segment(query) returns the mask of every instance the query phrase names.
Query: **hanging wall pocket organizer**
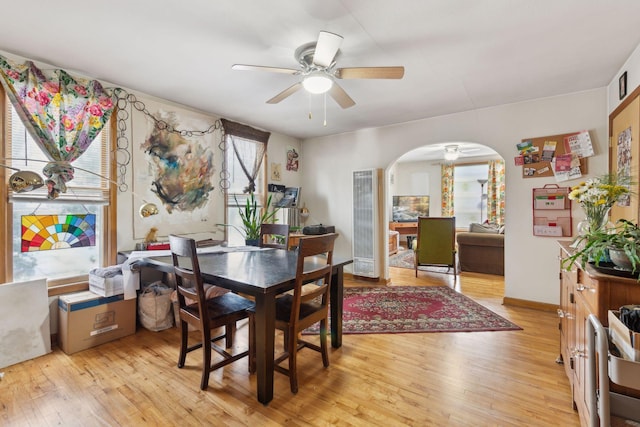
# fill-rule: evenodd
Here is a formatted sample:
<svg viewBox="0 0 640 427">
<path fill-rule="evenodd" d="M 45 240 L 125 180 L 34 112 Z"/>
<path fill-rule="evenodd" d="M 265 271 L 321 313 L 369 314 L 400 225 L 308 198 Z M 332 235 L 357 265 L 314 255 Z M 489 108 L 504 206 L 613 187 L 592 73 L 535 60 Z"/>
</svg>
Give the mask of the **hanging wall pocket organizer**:
<svg viewBox="0 0 640 427">
<path fill-rule="evenodd" d="M 533 188 L 533 232 L 534 236 L 560 237 L 572 237 L 572 232 L 571 202 L 568 196 L 570 191 L 570 187 L 560 187 L 555 184 L 548 184 L 541 188 Z"/>
</svg>

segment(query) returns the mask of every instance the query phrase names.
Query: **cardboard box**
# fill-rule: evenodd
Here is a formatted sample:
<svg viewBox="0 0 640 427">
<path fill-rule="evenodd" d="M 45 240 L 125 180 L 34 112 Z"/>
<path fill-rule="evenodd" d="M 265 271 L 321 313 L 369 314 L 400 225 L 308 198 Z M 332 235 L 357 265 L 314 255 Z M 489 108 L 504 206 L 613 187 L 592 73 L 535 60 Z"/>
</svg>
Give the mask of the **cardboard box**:
<svg viewBox="0 0 640 427">
<path fill-rule="evenodd" d="M 90 273 L 89 276 L 89 290 L 92 292 L 105 297 L 124 294 L 123 275 L 119 274 L 115 276 L 106 278 Z"/>
<path fill-rule="evenodd" d="M 136 299 L 125 300 L 123 295 L 118 295 L 107 297 L 103 297 L 89 291 L 60 295 L 59 300 L 59 342 L 62 349 L 65 353 L 70 354 L 129 335 L 134 334 L 136 330 Z"/>
<path fill-rule="evenodd" d="M 631 331 L 619 318 L 619 311 L 609 310 L 608 314 L 609 330 L 611 340 L 621 353 L 624 358 L 633 361 L 640 362 L 640 333 Z"/>
</svg>

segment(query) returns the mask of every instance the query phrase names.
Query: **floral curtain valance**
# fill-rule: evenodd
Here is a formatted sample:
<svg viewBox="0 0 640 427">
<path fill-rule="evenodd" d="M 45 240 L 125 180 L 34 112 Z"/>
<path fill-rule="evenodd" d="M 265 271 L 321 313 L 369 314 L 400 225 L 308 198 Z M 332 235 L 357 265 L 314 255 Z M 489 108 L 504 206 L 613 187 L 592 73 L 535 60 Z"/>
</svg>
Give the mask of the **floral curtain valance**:
<svg viewBox="0 0 640 427">
<path fill-rule="evenodd" d="M 66 192 L 66 182 L 72 180 L 74 172 L 71 163 L 83 154 L 108 121 L 114 108 L 113 94 L 97 81 L 74 78 L 63 70 L 54 70 L 45 74 L 30 61 L 17 65 L 0 56 L 0 81 L 6 89 L 8 96 L 33 139 L 51 161 L 42 171 L 48 178 L 49 198 L 55 198 L 59 192 Z"/>
</svg>

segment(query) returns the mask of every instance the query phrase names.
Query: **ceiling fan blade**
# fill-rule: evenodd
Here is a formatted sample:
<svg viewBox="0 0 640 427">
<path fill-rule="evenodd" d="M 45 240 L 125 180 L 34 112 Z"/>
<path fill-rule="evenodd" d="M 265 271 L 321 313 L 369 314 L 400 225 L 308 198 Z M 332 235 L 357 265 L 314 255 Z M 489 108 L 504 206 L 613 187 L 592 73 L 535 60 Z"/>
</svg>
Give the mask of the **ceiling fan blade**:
<svg viewBox="0 0 640 427">
<path fill-rule="evenodd" d="M 394 66 L 392 67 L 361 67 L 341 68 L 336 70 L 335 77 L 342 79 L 401 79 L 404 74 L 404 66 Z"/>
<path fill-rule="evenodd" d="M 320 31 L 313 59 L 313 64 L 325 67 L 331 66 L 343 40 L 342 36 L 324 31 Z"/>
<path fill-rule="evenodd" d="M 239 64 L 235 64 L 231 66 L 233 70 L 254 71 L 263 71 L 280 73 L 291 74 L 296 74 L 300 72 L 300 70 L 296 69 L 285 68 L 275 67 L 262 66 Z"/>
<path fill-rule="evenodd" d="M 335 82 L 334 82 L 329 92 L 330 96 L 344 109 L 349 108 L 355 105 L 355 101 L 344 91 L 344 89 Z"/>
<path fill-rule="evenodd" d="M 278 103 L 296 92 L 302 88 L 302 84 L 299 82 L 291 86 L 286 89 L 267 101 L 268 104 L 274 104 Z"/>
</svg>

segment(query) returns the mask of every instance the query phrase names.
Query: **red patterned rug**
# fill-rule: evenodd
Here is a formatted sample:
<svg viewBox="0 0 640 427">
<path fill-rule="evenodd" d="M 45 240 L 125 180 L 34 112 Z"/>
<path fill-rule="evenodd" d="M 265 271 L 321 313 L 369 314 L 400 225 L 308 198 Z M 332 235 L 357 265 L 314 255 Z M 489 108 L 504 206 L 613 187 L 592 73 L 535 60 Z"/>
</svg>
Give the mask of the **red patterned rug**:
<svg viewBox="0 0 640 427">
<path fill-rule="evenodd" d="M 465 332 L 488 331 L 501 331 L 522 330 L 518 326 L 491 311 L 467 297 L 446 286 L 410 287 L 391 286 L 387 287 L 365 288 L 344 288 L 343 334 L 396 333 Z M 318 333 L 318 325 L 309 329 L 305 333 Z"/>
</svg>

